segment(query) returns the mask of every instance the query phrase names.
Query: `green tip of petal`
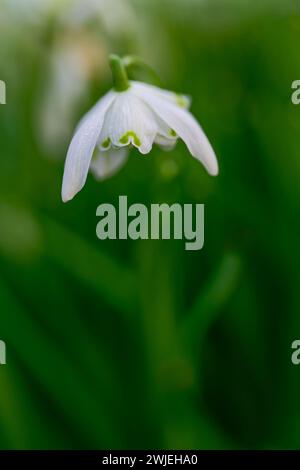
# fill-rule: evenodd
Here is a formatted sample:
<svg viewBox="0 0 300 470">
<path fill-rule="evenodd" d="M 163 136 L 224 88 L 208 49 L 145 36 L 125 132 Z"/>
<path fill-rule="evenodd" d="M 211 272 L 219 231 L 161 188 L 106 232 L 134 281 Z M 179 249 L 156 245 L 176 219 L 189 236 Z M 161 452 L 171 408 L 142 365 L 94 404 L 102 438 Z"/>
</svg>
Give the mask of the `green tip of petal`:
<svg viewBox="0 0 300 470">
<path fill-rule="evenodd" d="M 135 146 L 139 147 L 141 146 L 141 142 L 137 135 L 136 135 L 134 131 L 129 131 L 123 135 L 119 140 L 120 143 L 123 144 L 129 144 L 129 142 L 130 138 L 131 138 Z"/>
<path fill-rule="evenodd" d="M 102 142 L 101 147 L 104 149 L 108 149 L 111 143 L 111 141 L 109 137 L 107 138 Z"/>
<path fill-rule="evenodd" d="M 183 95 L 181 95 L 177 94 L 176 97 L 176 102 L 178 105 L 179 106 L 183 108 L 187 108 L 188 106 L 188 102 L 187 98 Z"/>
</svg>

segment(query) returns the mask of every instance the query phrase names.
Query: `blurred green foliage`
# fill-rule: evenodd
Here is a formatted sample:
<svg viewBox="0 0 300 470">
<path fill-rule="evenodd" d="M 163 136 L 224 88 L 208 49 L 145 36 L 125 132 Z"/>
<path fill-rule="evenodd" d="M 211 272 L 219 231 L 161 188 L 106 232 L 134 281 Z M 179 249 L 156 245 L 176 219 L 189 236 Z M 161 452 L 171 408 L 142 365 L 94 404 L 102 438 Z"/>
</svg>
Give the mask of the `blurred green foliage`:
<svg viewBox="0 0 300 470">
<path fill-rule="evenodd" d="M 156 68 L 166 88 L 193 96 L 192 110 L 203 126 L 218 154 L 221 170 L 218 178 L 210 178 L 181 143 L 168 155 L 155 148 L 147 158 L 132 150 L 128 164 L 113 179 L 97 184 L 90 175 L 83 191 L 70 203 L 63 205 L 60 196 L 63 162 L 71 133 L 57 150 L 48 149 L 40 135 L 41 97 L 47 90 L 49 79 L 49 58 L 67 31 L 54 17 L 38 23 L 18 21 L 14 15 L 3 18 L 0 47 L 0 78 L 7 83 L 7 105 L 0 107 L 1 156 L 0 161 L 0 338 L 7 343 L 7 365 L 0 367 L 0 445 L 1 449 L 172 448 L 229 449 L 300 448 L 300 408 L 297 398 L 300 391 L 300 371 L 290 362 L 291 342 L 300 336 L 300 221 L 300 170 L 299 147 L 300 110 L 290 102 L 291 84 L 300 74 L 299 36 L 300 18 L 296 2 L 262 2 L 258 7 L 243 1 L 132 1 L 139 29 L 119 34 L 88 22 L 86 31 L 94 30 L 104 58 L 102 72 L 88 77 L 88 93 L 72 113 L 72 129 L 86 110 L 111 86 L 106 65 L 106 53 L 137 54 Z M 206 244 L 201 252 L 187 252 L 180 241 L 97 241 L 95 208 L 102 202 L 116 203 L 120 194 L 128 195 L 129 203 L 174 202 L 206 203 Z"/>
</svg>

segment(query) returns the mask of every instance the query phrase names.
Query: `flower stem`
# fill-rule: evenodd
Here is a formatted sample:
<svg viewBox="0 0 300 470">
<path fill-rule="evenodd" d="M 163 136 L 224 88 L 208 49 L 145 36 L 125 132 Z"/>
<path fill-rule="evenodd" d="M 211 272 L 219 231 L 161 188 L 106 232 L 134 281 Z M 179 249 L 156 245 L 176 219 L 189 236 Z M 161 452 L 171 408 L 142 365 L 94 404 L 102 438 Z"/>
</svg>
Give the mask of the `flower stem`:
<svg viewBox="0 0 300 470">
<path fill-rule="evenodd" d="M 162 83 L 159 77 L 159 76 L 154 69 L 141 59 L 140 58 L 136 56 L 128 55 L 123 58 L 123 62 L 130 76 L 130 71 L 133 69 L 139 69 L 145 71 L 148 75 L 151 81 L 157 86 L 162 87 Z"/>
<path fill-rule="evenodd" d="M 119 56 L 112 54 L 109 58 L 113 79 L 114 89 L 119 92 L 125 91 L 130 87 L 126 70 L 125 66 L 122 60 Z"/>
</svg>

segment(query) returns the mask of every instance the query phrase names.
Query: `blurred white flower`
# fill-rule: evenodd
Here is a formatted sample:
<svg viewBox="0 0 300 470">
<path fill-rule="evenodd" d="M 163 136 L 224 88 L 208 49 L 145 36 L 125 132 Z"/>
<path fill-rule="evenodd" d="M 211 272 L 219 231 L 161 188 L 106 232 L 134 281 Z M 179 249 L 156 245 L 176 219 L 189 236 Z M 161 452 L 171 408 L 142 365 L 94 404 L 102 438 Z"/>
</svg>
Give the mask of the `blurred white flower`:
<svg viewBox="0 0 300 470">
<path fill-rule="evenodd" d="M 38 119 L 37 126 L 38 131 L 37 135 L 42 145 L 46 149 L 54 154 L 58 151 L 63 148 L 72 131 L 73 121 L 74 115 L 78 107 L 86 97 L 89 83 L 93 76 L 105 75 L 104 71 L 105 63 L 104 58 L 108 53 L 101 43 L 97 43 L 86 34 L 82 33 L 80 36 L 70 34 L 59 39 L 52 52 L 49 59 L 49 68 L 46 86 L 43 91 L 39 103 L 39 107 L 37 115 Z"/>
<path fill-rule="evenodd" d="M 68 150 L 65 166 L 62 189 L 62 198 L 64 202 L 71 200 L 84 186 L 89 168 L 95 171 L 95 162 L 91 164 L 94 151 L 97 146 L 98 159 L 101 163 L 101 179 L 109 175 L 114 156 L 119 155 L 114 170 L 118 168 L 126 157 L 126 152 L 117 155 L 118 149 L 123 149 L 133 145 L 143 154 L 148 154 L 155 142 L 164 149 L 169 149 L 173 148 L 179 136 L 185 142 L 192 156 L 199 160 L 211 175 L 218 175 L 218 164 L 214 151 L 199 124 L 187 109 L 189 102 L 188 98 L 144 83 L 132 81 L 128 83 L 128 89 L 121 91 L 112 90 L 102 97 L 81 121 L 74 135 Z M 104 163 L 106 156 L 109 162 L 106 167 L 110 170 L 106 173 Z M 110 154 L 113 148 L 114 154 Z"/>
<path fill-rule="evenodd" d="M 132 33 L 136 23 L 134 13 L 128 0 L 60 0 L 46 0 L 48 7 L 44 6 L 44 11 L 50 11 L 49 6 L 52 5 L 52 12 L 56 11 L 56 15 L 52 14 L 59 28 L 55 32 L 51 49 L 49 51 L 47 78 L 43 86 L 37 112 L 37 137 L 44 148 L 52 155 L 58 155 L 65 145 L 74 124 L 74 117 L 78 108 L 88 92 L 92 77 L 101 77 L 104 82 L 108 72 L 106 60 L 111 38 L 119 37 L 123 39 Z M 40 0 L 29 0 L 36 14 L 41 13 Z"/>
<path fill-rule="evenodd" d="M 104 27 L 105 30 L 110 33 L 123 34 L 134 28 L 136 20 L 133 10 L 128 0 L 73 0 L 68 3 L 61 16 L 61 20 L 66 26 L 77 27 L 90 22 L 100 21 Z"/>
<path fill-rule="evenodd" d="M 3 4 L 11 15 L 15 19 L 21 23 L 42 24 L 51 17 L 55 18 L 62 26 L 77 28 L 90 22 L 101 22 L 105 29 L 109 32 L 114 32 L 119 31 L 122 33 L 130 27 L 134 25 L 135 17 L 129 0 L 2 0 Z"/>
<path fill-rule="evenodd" d="M 67 0 L 4 0 L 4 5 L 8 7 L 8 12 L 11 14 L 12 18 L 20 23 L 26 23 L 39 24 L 54 14 L 60 9 Z"/>
</svg>

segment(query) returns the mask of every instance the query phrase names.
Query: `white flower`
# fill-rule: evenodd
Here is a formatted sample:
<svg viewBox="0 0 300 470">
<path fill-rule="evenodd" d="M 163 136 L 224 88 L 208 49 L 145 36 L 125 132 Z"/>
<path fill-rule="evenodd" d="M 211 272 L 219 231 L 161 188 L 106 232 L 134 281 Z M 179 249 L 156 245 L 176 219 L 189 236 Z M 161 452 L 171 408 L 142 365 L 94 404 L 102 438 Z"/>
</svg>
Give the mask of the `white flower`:
<svg viewBox="0 0 300 470">
<path fill-rule="evenodd" d="M 92 21 L 100 22 L 108 33 L 123 32 L 128 32 L 128 28 L 134 28 L 134 23 L 136 19 L 133 8 L 128 0 L 1 0 L 1 8 L 7 7 L 8 12 L 13 18 L 24 24 L 28 23 L 32 24 L 41 25 L 50 18 L 57 20 L 62 26 L 77 28 L 87 24 Z"/>
<path fill-rule="evenodd" d="M 39 24 L 44 21 L 51 16 L 56 14 L 61 8 L 62 4 L 65 3 L 60 0 L 5 0 L 4 5 L 8 6 L 8 12 L 12 14 L 13 18 L 23 24 L 29 23 L 34 24 Z"/>
<path fill-rule="evenodd" d="M 62 198 L 64 202 L 71 200 L 84 186 L 89 168 L 95 173 L 102 179 L 107 176 L 104 163 L 106 157 L 108 173 L 116 170 L 124 162 L 127 152 L 116 153 L 116 149 L 123 149 L 131 145 L 137 148 L 143 154 L 148 154 L 151 150 L 154 143 L 156 143 L 165 149 L 173 148 L 179 136 L 185 143 L 192 156 L 199 160 L 211 175 L 218 175 L 218 163 L 213 149 L 199 124 L 188 110 L 189 102 L 188 98 L 144 83 L 131 81 L 127 90 L 119 92 L 113 90 L 107 93 L 87 114 L 80 123 L 73 137 L 68 151 L 65 165 L 62 189 Z M 98 154 L 97 160 L 91 161 L 96 147 Z M 117 162 L 113 166 L 114 156 L 118 155 Z"/>
<path fill-rule="evenodd" d="M 127 0 L 5 0 L 12 2 L 10 11 L 14 14 L 13 18 L 28 26 L 26 22 L 35 19 L 41 27 L 45 27 L 50 18 L 53 28 L 51 42 L 47 55 L 47 72 L 40 98 L 37 102 L 38 107 L 36 112 L 37 120 L 36 127 L 38 140 L 48 156 L 58 156 L 70 135 L 74 122 L 73 118 L 85 98 L 92 80 L 96 77 L 104 82 L 108 78 L 107 61 L 107 54 L 112 41 L 122 43 L 128 39 L 136 36 L 137 22 L 133 9 Z"/>
<path fill-rule="evenodd" d="M 107 32 L 113 34 L 128 34 L 130 29 L 132 31 L 136 29 L 135 24 L 137 20 L 134 10 L 131 5 L 127 0 L 72 0 L 72 3 L 67 4 L 62 16 L 63 23 L 67 25 L 75 28 L 84 24 L 87 24 L 92 21 L 99 21 Z"/>
<path fill-rule="evenodd" d="M 83 31 L 79 33 L 65 33 L 54 42 L 54 47 L 49 53 L 49 68 L 45 82 L 38 105 L 36 126 L 38 139 L 49 155 L 61 155 L 61 151 L 72 133 L 74 121 L 73 117 L 79 107 L 87 97 L 90 79 L 101 76 L 105 79 L 106 67 L 106 45 L 95 40 Z"/>
</svg>

